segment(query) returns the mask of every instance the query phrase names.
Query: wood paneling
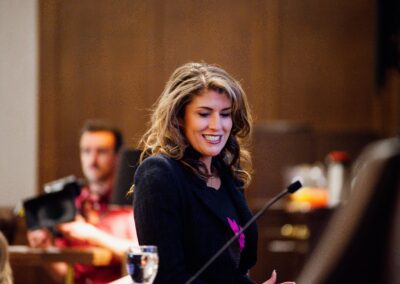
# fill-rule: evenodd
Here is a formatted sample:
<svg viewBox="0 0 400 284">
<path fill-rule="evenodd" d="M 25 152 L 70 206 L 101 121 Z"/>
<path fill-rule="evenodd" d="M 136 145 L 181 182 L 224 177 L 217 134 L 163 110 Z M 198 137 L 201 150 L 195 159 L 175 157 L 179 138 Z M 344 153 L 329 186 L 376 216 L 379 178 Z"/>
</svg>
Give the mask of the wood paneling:
<svg viewBox="0 0 400 284">
<path fill-rule="evenodd" d="M 372 1 L 328 1 L 320 2 L 312 0 L 300 1 L 288 1 L 281 1 L 281 65 L 280 87 L 281 93 L 280 116 L 285 119 L 309 122 L 318 128 L 355 130 L 356 129 L 368 129 L 372 123 L 372 105 L 374 94 L 374 10 Z"/>
<path fill-rule="evenodd" d="M 79 129 L 87 118 L 98 118 L 113 122 L 123 130 L 128 145 L 134 146 L 145 130 L 150 113 L 149 109 L 162 91 L 165 82 L 176 66 L 189 61 L 202 61 L 219 64 L 241 81 L 247 92 L 256 120 L 288 120 L 306 122 L 316 128 L 334 130 L 352 130 L 376 128 L 377 111 L 373 81 L 374 59 L 374 1 L 293 1 L 289 0 L 251 1 L 164 1 L 160 0 L 140 1 L 121 0 L 117 2 L 92 0 L 78 1 L 44 1 L 39 1 L 40 22 L 40 116 L 39 187 L 45 182 L 73 173 L 80 175 L 78 148 Z"/>
<path fill-rule="evenodd" d="M 374 97 L 374 127 L 378 129 L 387 135 L 395 135 L 400 133 L 400 72 L 393 68 L 386 71 L 386 80 L 385 85 L 381 87 L 379 91 L 379 95 Z"/>
<path fill-rule="evenodd" d="M 39 41 L 39 99 L 38 105 L 39 113 L 39 143 L 38 188 L 41 188 L 42 184 L 59 176 L 56 170 L 58 152 L 56 152 L 56 145 L 59 143 L 55 132 L 58 123 L 56 105 L 56 95 L 58 91 L 56 87 L 58 82 L 57 61 L 59 58 L 57 44 L 57 15 L 56 10 L 57 6 L 55 2 L 51 1 L 39 1 L 39 9 L 40 13 L 39 20 L 39 32 L 40 36 Z"/>
</svg>

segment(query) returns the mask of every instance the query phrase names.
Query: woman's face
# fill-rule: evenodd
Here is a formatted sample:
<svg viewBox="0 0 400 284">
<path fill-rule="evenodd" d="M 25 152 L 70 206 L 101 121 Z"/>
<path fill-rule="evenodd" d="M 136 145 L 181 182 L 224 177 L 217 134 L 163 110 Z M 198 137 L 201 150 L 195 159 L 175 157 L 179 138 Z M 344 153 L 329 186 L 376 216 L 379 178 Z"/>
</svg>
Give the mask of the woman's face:
<svg viewBox="0 0 400 284">
<path fill-rule="evenodd" d="M 232 102 L 226 94 L 221 94 L 212 90 L 205 90 L 198 95 L 194 96 L 192 101 L 186 106 L 183 122 L 184 122 L 184 134 L 193 148 L 202 155 L 202 160 L 208 164 L 211 162 L 211 158 L 219 154 L 226 144 L 232 128 L 232 118 L 231 114 L 232 108 Z"/>
</svg>

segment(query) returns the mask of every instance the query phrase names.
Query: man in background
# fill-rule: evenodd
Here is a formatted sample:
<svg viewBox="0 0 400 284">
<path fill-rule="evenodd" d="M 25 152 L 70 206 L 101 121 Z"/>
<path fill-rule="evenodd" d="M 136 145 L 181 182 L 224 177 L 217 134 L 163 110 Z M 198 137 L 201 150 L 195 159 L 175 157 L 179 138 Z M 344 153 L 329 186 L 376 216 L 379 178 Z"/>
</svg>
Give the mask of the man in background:
<svg viewBox="0 0 400 284">
<path fill-rule="evenodd" d="M 133 208 L 115 208 L 109 204 L 112 193 L 118 159 L 118 154 L 123 142 L 121 133 L 115 128 L 99 122 L 87 122 L 82 129 L 80 140 L 80 155 L 81 165 L 87 184 L 81 190 L 80 195 L 74 200 L 80 213 L 74 221 L 59 225 L 56 229 L 63 236 L 54 238 L 47 229 L 41 229 L 28 232 L 28 240 L 31 246 L 45 248 L 53 246 L 59 247 L 94 246 L 105 248 L 113 252 L 114 258 L 109 266 L 96 267 L 88 265 L 78 264 L 74 266 L 74 283 L 107 283 L 121 277 L 121 259 L 130 245 L 137 245 L 137 241 L 133 218 Z M 67 263 L 53 263 L 51 272 L 54 279 L 58 282 L 63 281 L 67 272 Z"/>
</svg>

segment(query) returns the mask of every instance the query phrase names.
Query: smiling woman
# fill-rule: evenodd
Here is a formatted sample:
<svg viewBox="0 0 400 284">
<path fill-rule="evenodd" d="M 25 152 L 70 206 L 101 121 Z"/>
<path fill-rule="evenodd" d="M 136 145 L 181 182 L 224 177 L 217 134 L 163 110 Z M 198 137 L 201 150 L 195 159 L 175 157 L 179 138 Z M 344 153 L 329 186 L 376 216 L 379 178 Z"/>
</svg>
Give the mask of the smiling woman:
<svg viewBox="0 0 400 284">
<path fill-rule="evenodd" d="M 251 129 L 251 118 L 246 96 L 239 83 L 221 68 L 212 65 L 196 63 L 188 63 L 178 68 L 172 75 L 155 106 L 151 121 L 151 127 L 141 140 L 143 150 L 140 164 L 135 174 L 134 199 L 135 222 L 140 245 L 157 245 L 160 261 L 159 269 L 154 283 L 186 283 L 219 250 L 252 216 L 244 197 L 243 188 L 250 180 L 250 156 L 244 145 Z M 193 283 L 254 283 L 248 276 L 248 270 L 256 263 L 257 227 L 253 224 L 211 265 Z M 275 283 L 276 273 L 267 283 Z"/>
<path fill-rule="evenodd" d="M 150 127 L 143 137 L 141 143 L 144 150 L 141 157 L 163 154 L 180 161 L 192 171 L 205 180 L 210 177 L 219 165 L 228 167 L 237 178 L 246 184 L 250 182 L 251 165 L 249 152 L 244 147 L 251 129 L 252 121 L 246 95 L 239 83 L 224 70 L 216 66 L 198 63 L 189 63 L 177 68 L 167 83 L 163 92 L 157 102 L 152 115 Z M 208 143 L 210 147 L 219 150 L 211 156 L 215 157 L 214 162 L 209 167 L 200 159 L 199 150 L 195 148 L 192 138 L 192 126 L 195 120 L 197 129 L 201 121 L 203 129 L 199 129 L 203 140 L 199 139 L 196 143 L 202 141 Z M 229 120 L 231 125 L 227 131 L 222 129 L 215 130 L 215 123 L 223 125 L 225 129 Z M 219 146 L 211 147 L 215 143 Z"/>
</svg>

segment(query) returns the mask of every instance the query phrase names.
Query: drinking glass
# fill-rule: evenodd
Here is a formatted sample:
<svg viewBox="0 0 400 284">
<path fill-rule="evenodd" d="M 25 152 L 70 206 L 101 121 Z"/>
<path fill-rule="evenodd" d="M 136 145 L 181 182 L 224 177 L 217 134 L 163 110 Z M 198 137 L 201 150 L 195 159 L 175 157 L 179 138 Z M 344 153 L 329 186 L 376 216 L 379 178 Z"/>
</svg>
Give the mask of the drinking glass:
<svg viewBox="0 0 400 284">
<path fill-rule="evenodd" d="M 133 246 L 129 248 L 127 254 L 127 270 L 130 276 L 135 284 L 152 284 L 157 274 L 159 258 L 158 257 L 157 246 Z"/>
</svg>

